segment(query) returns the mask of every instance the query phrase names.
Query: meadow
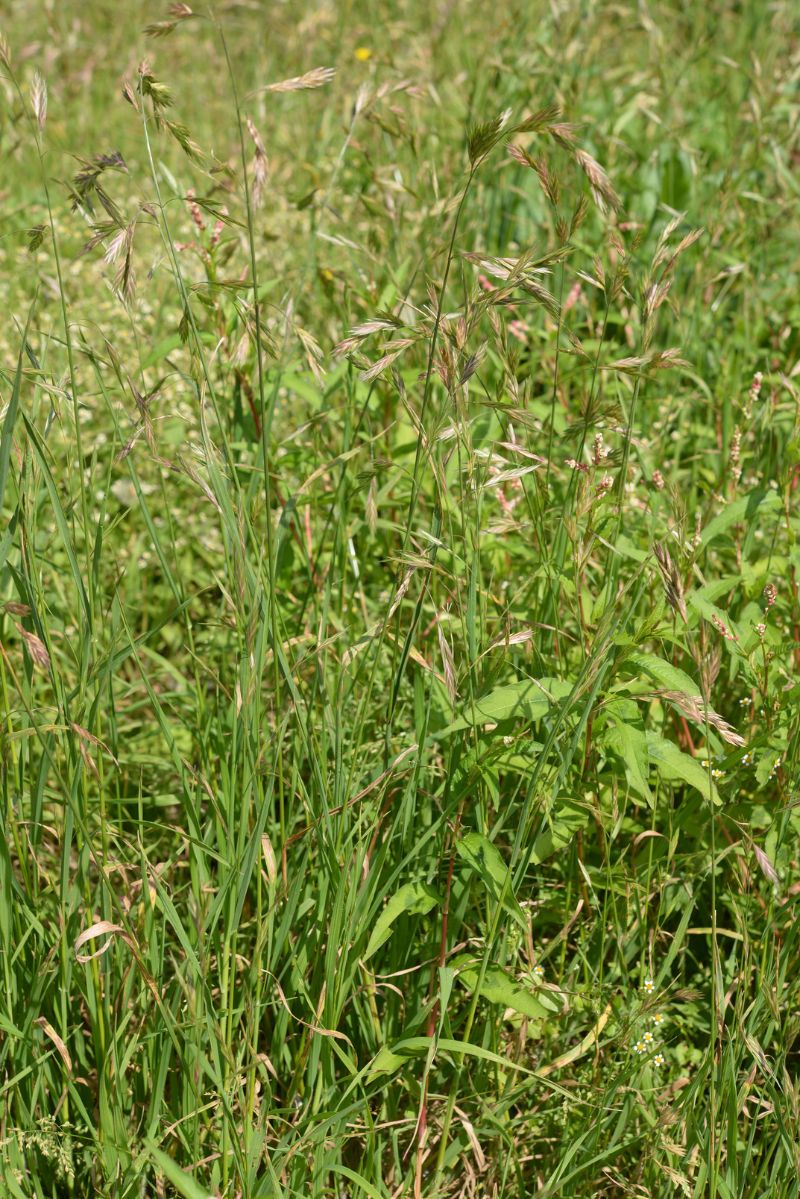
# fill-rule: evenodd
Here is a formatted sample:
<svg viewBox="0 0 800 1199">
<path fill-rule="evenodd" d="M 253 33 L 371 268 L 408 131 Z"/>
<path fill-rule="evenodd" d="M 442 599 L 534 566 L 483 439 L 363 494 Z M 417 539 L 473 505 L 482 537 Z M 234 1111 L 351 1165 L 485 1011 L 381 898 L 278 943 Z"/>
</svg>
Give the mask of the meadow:
<svg viewBox="0 0 800 1199">
<path fill-rule="evenodd" d="M 13 1199 L 447 1199 L 797 1199 L 800 1170 L 800 597 L 800 14 L 791 0 L 509 0 L 493 5 L 443 0 L 222 0 L 211 7 L 126 0 L 7 0 L 0 15 L 0 775 L 0 1193 Z"/>
</svg>

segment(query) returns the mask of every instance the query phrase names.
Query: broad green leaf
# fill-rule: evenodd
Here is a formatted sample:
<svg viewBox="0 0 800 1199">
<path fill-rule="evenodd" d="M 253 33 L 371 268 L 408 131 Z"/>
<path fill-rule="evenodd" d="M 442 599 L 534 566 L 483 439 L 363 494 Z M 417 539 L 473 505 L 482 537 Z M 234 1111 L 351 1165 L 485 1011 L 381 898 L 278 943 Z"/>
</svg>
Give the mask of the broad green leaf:
<svg viewBox="0 0 800 1199">
<path fill-rule="evenodd" d="M 568 798 L 561 798 L 556 801 L 554 811 L 551 815 L 551 826 L 538 836 L 535 842 L 531 859 L 534 864 L 542 862 L 570 843 L 578 830 L 586 826 L 590 815 L 587 808 Z"/>
<path fill-rule="evenodd" d="M 434 735 L 439 739 L 466 728 L 515 719 L 528 722 L 538 720 L 546 715 L 553 703 L 567 697 L 572 689 L 572 683 L 561 678 L 546 677 L 539 680 L 523 680 L 496 688 L 465 707 L 458 719 Z"/>
<path fill-rule="evenodd" d="M 719 795 L 707 769 L 697 760 L 680 750 L 678 746 L 655 733 L 646 733 L 646 739 L 649 759 L 666 779 L 680 778 L 694 788 L 707 800 L 710 796 L 715 804 L 721 803 Z"/>
<path fill-rule="evenodd" d="M 147 1143 L 147 1151 L 155 1163 L 175 1189 L 184 1199 L 214 1199 L 212 1194 L 193 1179 L 191 1175 L 184 1172 L 171 1158 L 152 1143 Z"/>
<path fill-rule="evenodd" d="M 490 965 L 487 969 L 479 988 L 480 995 L 491 1002 L 513 1010 L 531 1018 L 542 1018 L 548 1015 L 548 1010 L 529 989 L 518 984 L 514 978 L 498 966 Z M 461 955 L 452 963 L 457 972 L 457 979 L 473 994 L 480 980 L 480 967 L 467 955 Z"/>
<path fill-rule="evenodd" d="M 652 807 L 655 802 L 648 781 L 649 766 L 647 742 L 644 732 L 628 724 L 618 723 L 609 728 L 605 733 L 604 740 L 623 760 L 626 779 L 632 791 L 641 797 Z"/>
<path fill-rule="evenodd" d="M 401 914 L 425 914 L 438 904 L 441 904 L 441 899 L 437 892 L 426 883 L 414 882 L 404 885 L 391 897 L 379 916 L 372 931 L 365 954 L 365 959 L 370 957 L 391 935 L 393 924 Z"/>
<path fill-rule="evenodd" d="M 476 701 L 474 711 L 465 708 L 464 718 L 474 723 L 496 722 L 517 717 L 528 719 L 538 719 L 545 715 L 553 702 L 566 697 L 572 689 L 572 684 L 562 679 L 546 677 L 540 680 L 523 680 L 494 690 Z"/>
<path fill-rule="evenodd" d="M 692 696 L 700 695 L 700 688 L 686 672 L 668 662 L 654 655 L 646 653 L 636 653 L 627 658 L 625 665 L 633 671 L 643 672 L 647 675 L 662 688 L 683 693 Z"/>
<path fill-rule="evenodd" d="M 332 1173 L 337 1173 L 348 1180 L 370 1197 L 370 1199 L 385 1199 L 387 1194 L 386 1190 L 379 1190 L 351 1168 L 341 1164 L 333 1163 L 329 1167 Z"/>
<path fill-rule="evenodd" d="M 712 603 L 699 593 L 693 593 L 688 598 L 689 607 L 699 614 L 705 620 L 713 623 L 711 618 L 715 617 L 725 625 L 734 636 L 735 640 L 732 642 L 726 639 L 726 643 L 729 648 L 736 645 L 736 641 L 742 641 L 742 631 L 729 614 Z"/>
<path fill-rule="evenodd" d="M 780 498 L 776 491 L 758 489 L 726 505 L 720 513 L 710 521 L 701 534 L 701 545 L 706 546 L 712 541 L 723 534 L 733 525 L 743 523 L 749 526 L 753 524 L 757 514 L 759 518 L 780 507 Z"/>
<path fill-rule="evenodd" d="M 507 867 L 497 847 L 485 837 L 476 832 L 470 832 L 457 842 L 456 847 L 460 857 L 480 876 L 493 898 L 498 903 L 504 893 L 503 905 L 509 913 L 523 929 L 527 929 L 527 922 L 511 890 L 511 883 L 505 886 L 508 873 Z"/>
<path fill-rule="evenodd" d="M 380 1049 L 370 1065 L 366 1077 L 369 1082 L 380 1075 L 396 1073 L 406 1061 L 408 1055 L 397 1053 L 385 1046 Z"/>
</svg>

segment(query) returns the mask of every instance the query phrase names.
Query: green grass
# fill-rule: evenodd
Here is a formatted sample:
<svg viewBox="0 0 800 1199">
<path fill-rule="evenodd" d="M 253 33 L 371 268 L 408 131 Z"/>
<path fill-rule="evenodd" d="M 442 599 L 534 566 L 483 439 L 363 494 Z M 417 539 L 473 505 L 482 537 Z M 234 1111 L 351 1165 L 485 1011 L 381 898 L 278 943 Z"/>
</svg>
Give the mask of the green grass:
<svg viewBox="0 0 800 1199">
<path fill-rule="evenodd" d="M 65 2 L 9 6 L 2 54 L 0 268 L 0 756 L 3 834 L 0 860 L 0 1192 L 20 1197 L 590 1197 L 796 1199 L 800 1156 L 798 854 L 800 245 L 798 19 L 794 4 L 368 3 L 224 4 L 174 18 L 149 3 Z M 269 86 L 329 66 L 296 89 Z"/>
</svg>

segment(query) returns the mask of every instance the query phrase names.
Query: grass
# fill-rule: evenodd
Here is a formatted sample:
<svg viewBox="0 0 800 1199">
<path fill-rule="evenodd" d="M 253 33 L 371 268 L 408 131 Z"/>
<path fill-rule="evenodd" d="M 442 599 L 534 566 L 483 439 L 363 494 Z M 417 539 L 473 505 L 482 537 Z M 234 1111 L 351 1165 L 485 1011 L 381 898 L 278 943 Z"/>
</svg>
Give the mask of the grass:
<svg viewBox="0 0 800 1199">
<path fill-rule="evenodd" d="M 214 9 L 70 1 L 9 8 L 3 29 L 0 398 L 0 754 L 4 835 L 0 851 L 0 1190 L 21 1197 L 564 1196 L 796 1199 L 799 1162 L 798 888 L 800 364 L 797 15 L 791 3 L 420 5 L 221 4 Z"/>
</svg>

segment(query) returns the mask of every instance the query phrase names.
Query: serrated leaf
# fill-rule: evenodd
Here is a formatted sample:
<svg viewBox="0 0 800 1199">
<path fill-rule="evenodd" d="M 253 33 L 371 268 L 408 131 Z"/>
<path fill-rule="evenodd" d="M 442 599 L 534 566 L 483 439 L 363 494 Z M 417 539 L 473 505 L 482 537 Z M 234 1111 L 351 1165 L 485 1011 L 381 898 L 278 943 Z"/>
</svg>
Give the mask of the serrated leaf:
<svg viewBox="0 0 800 1199">
<path fill-rule="evenodd" d="M 490 1002 L 499 1004 L 534 1019 L 542 1018 L 548 1015 L 548 1010 L 530 990 L 518 984 L 512 976 L 498 966 L 489 965 L 479 986 L 479 994 Z M 462 955 L 452 963 L 458 972 L 457 979 L 473 994 L 480 980 L 480 968 L 466 955 Z"/>
<path fill-rule="evenodd" d="M 379 916 L 372 931 L 364 957 L 368 958 L 390 938 L 394 922 L 403 914 L 425 914 L 442 901 L 435 890 L 426 883 L 414 882 L 404 885 L 391 897 Z"/>
<path fill-rule="evenodd" d="M 527 922 L 511 890 L 511 883 L 505 886 L 508 873 L 507 867 L 497 847 L 485 837 L 476 832 L 470 832 L 456 843 L 458 855 L 480 876 L 491 896 L 499 903 L 505 889 L 503 905 L 523 930 L 527 928 Z"/>
</svg>

